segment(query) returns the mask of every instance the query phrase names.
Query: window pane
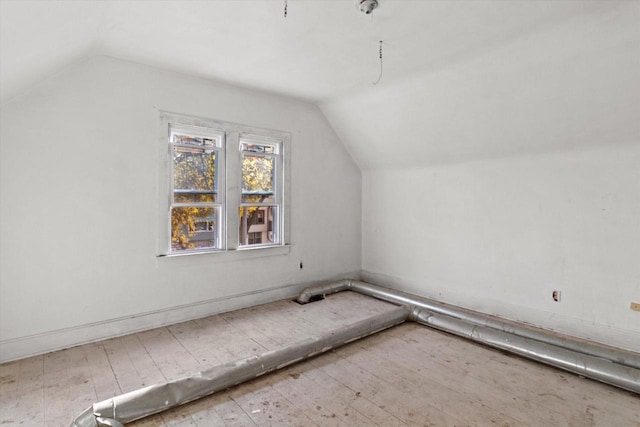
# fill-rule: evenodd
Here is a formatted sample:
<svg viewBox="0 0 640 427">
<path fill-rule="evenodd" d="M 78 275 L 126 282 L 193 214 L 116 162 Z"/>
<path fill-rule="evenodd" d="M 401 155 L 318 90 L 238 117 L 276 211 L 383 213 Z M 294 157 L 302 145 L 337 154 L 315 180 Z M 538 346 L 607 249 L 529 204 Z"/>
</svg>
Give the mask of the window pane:
<svg viewBox="0 0 640 427">
<path fill-rule="evenodd" d="M 265 194 L 243 194 L 242 199 L 242 203 L 273 203 L 274 199 L 273 195 Z"/>
<path fill-rule="evenodd" d="M 188 145 L 203 146 L 208 146 L 212 147 L 218 145 L 216 139 L 211 137 L 190 135 L 185 134 L 177 132 L 172 132 L 170 140 L 172 143 Z"/>
<path fill-rule="evenodd" d="M 239 233 L 241 246 L 262 244 L 260 245 L 279 244 L 277 231 L 274 227 L 277 223 L 277 214 L 278 210 L 276 206 L 265 207 L 263 206 L 244 206 L 239 208 L 240 222 L 240 228 Z"/>
<path fill-rule="evenodd" d="M 254 144 L 245 142 L 241 142 L 241 150 L 253 153 L 273 154 L 276 153 L 276 146 L 272 145 L 258 144 Z"/>
<path fill-rule="evenodd" d="M 216 195 L 209 192 L 204 192 L 196 190 L 175 190 L 174 193 L 174 203 L 212 203 L 216 201 Z"/>
<path fill-rule="evenodd" d="M 207 248 L 217 248 L 218 220 L 218 208 L 214 207 L 206 207 L 190 206 L 188 207 L 173 207 L 171 210 L 171 251 L 175 252 Z"/>
<path fill-rule="evenodd" d="M 262 233 L 260 232 L 250 232 L 249 234 L 248 241 L 250 245 L 253 244 L 261 244 L 262 242 Z"/>
<path fill-rule="evenodd" d="M 178 147 L 174 147 L 173 164 L 173 177 L 174 197 L 176 202 L 214 202 L 216 191 L 216 151 L 209 149 Z"/>
<path fill-rule="evenodd" d="M 244 154 L 242 158 L 242 203 L 264 203 L 273 202 L 274 190 L 275 166 L 275 159 L 271 157 L 266 157 L 255 155 L 250 155 Z"/>
</svg>

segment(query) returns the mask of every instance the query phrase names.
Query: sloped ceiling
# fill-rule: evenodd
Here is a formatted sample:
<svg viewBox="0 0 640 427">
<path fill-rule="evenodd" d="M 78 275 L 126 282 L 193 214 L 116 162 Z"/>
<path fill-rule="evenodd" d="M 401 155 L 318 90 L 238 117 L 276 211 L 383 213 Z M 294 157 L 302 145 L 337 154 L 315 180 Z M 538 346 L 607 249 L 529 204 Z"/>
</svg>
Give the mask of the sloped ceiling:
<svg viewBox="0 0 640 427">
<path fill-rule="evenodd" d="M 576 135 L 606 134 L 622 127 L 626 138 L 640 135 L 636 122 L 640 96 L 637 73 L 640 69 L 640 3 L 635 1 L 472 1 L 380 0 L 380 7 L 369 17 L 358 11 L 355 0 L 288 0 L 288 17 L 283 16 L 285 0 L 114 1 L 0 0 L 0 95 L 4 104 L 51 74 L 90 55 L 107 55 L 216 80 L 317 102 L 361 168 L 398 167 L 472 159 L 528 151 L 537 151 L 580 144 Z M 378 40 L 383 40 L 383 77 L 378 85 L 371 84 L 379 77 Z M 605 113 L 605 121 L 591 122 Z"/>
</svg>

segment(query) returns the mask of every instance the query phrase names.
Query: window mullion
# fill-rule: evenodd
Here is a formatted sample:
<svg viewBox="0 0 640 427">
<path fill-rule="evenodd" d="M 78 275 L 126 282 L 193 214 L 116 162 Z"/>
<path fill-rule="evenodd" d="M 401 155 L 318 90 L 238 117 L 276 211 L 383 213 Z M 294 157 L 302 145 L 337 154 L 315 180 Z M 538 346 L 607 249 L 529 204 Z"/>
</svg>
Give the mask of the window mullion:
<svg viewBox="0 0 640 427">
<path fill-rule="evenodd" d="M 230 131 L 227 135 L 226 162 L 227 163 L 226 186 L 227 190 L 226 195 L 226 217 L 227 231 L 226 235 L 227 249 L 238 249 L 239 239 L 238 231 L 240 227 L 240 220 L 238 210 L 241 200 L 242 177 L 240 172 L 242 168 L 241 156 L 239 150 L 240 133 L 236 131 Z"/>
</svg>

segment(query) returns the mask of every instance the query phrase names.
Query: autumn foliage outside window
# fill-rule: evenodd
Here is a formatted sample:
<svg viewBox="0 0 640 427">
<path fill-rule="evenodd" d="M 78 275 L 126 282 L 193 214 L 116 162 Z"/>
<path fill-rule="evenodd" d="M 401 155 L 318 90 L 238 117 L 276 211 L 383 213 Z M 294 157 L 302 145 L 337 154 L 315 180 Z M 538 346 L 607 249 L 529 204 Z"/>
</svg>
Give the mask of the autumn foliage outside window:
<svg viewBox="0 0 640 427">
<path fill-rule="evenodd" d="M 279 179 L 279 173 L 282 166 L 281 157 L 281 145 L 276 141 L 257 141 L 250 138 L 241 139 L 240 148 L 242 159 L 242 192 L 241 203 L 239 207 L 239 234 L 240 246 L 255 245 L 271 245 L 280 243 L 278 230 L 268 224 L 278 224 L 278 219 L 281 196 Z"/>
<path fill-rule="evenodd" d="M 169 121 L 170 185 L 169 206 L 169 251 L 173 254 L 239 249 L 260 246 L 283 245 L 282 221 L 283 209 L 283 139 L 259 135 L 236 133 L 188 124 L 174 124 Z M 227 188 L 239 189 L 230 193 Z"/>
<path fill-rule="evenodd" d="M 220 232 L 220 220 L 223 207 L 222 202 L 224 198 L 218 184 L 218 163 L 223 155 L 223 134 L 210 134 L 194 132 L 187 129 L 171 128 L 170 145 L 172 151 L 171 238 L 171 252 L 206 249 L 219 249 L 221 245 Z"/>
</svg>

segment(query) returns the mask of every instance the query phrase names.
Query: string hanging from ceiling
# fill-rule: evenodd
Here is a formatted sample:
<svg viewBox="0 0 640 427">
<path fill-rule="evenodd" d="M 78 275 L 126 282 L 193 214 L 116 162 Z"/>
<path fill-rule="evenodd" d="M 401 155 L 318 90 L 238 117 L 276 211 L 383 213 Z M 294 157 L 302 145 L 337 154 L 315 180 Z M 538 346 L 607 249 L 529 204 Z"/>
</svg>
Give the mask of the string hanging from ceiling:
<svg viewBox="0 0 640 427">
<path fill-rule="evenodd" d="M 370 16 L 375 8 L 376 9 L 379 5 L 377 0 L 357 0 L 357 6 L 359 7 L 360 11 Z M 379 52 L 380 72 L 377 80 L 372 85 L 377 85 L 381 80 L 383 76 L 383 46 L 382 48 L 383 41 L 379 39 Z M 287 18 L 288 14 L 288 0 L 284 0 L 283 18 Z"/>
</svg>

